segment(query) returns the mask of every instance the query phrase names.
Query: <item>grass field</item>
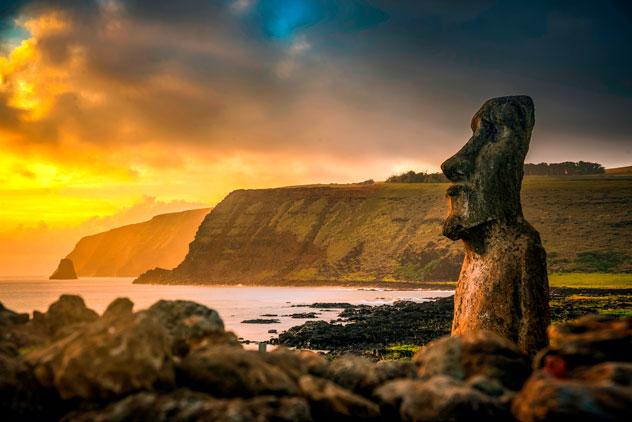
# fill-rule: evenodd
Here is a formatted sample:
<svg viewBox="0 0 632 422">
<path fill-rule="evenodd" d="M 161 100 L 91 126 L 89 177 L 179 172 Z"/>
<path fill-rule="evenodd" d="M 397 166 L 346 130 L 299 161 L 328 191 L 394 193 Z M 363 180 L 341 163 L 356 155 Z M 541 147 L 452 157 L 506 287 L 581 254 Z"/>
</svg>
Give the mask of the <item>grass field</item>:
<svg viewBox="0 0 632 422">
<path fill-rule="evenodd" d="M 625 289 L 632 288 L 632 273 L 617 274 L 603 273 L 555 273 L 549 275 L 549 282 L 551 287 L 579 288 L 602 289 Z"/>
<path fill-rule="evenodd" d="M 553 288 L 593 289 L 632 289 L 632 273 L 618 273 L 614 274 L 608 273 L 551 273 L 549 276 L 549 285 Z M 424 282 L 423 285 L 428 288 L 453 288 L 457 285 L 455 281 L 447 281 L 445 282 Z"/>
</svg>

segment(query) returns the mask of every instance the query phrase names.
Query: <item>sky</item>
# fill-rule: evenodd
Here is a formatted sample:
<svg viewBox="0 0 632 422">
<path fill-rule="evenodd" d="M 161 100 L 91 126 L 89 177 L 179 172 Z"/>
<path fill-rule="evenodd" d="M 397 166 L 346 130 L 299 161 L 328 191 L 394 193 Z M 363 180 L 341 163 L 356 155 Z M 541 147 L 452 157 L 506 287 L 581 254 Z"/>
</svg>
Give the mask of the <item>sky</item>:
<svg viewBox="0 0 632 422">
<path fill-rule="evenodd" d="M 609 1 L 369 0 L 1 0 L 0 5 L 0 274 L 44 274 L 84 235 L 143 220 L 160 213 L 209 206 L 218 202 L 233 189 L 382 179 L 408 169 L 434 171 L 469 139 L 471 117 L 486 98 L 516 94 L 532 95 L 536 105 L 536 125 L 527 162 L 596 161 L 608 167 L 632 165 L 632 3 L 626 0 Z"/>
</svg>

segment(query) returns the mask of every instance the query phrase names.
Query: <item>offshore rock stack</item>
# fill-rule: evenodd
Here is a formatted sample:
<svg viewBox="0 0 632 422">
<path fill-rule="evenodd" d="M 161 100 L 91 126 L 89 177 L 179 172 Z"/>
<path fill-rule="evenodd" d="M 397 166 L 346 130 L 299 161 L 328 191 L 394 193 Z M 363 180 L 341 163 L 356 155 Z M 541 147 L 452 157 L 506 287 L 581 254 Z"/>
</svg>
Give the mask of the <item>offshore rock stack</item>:
<svg viewBox="0 0 632 422">
<path fill-rule="evenodd" d="M 80 297 L 64 295 L 44 313 L 19 314 L 0 306 L 0 414 L 3 420 L 117 421 L 125 420 L 180 421 L 206 420 L 235 421 L 400 420 L 408 421 L 479 420 L 629 420 L 632 404 L 632 318 L 621 319 L 592 316 L 549 328 L 550 346 L 537 354 L 533 368 L 529 359 L 516 344 L 496 334 L 485 331 L 438 339 L 424 346 L 412 360 L 372 362 L 358 356 L 344 356 L 331 361 L 314 352 L 280 349 L 267 353 L 243 350 L 234 334 L 225 331 L 221 317 L 214 310 L 189 301 L 160 301 L 144 311 L 133 312 L 133 303 L 127 299 L 116 299 L 101 316 L 87 308 Z"/>
<path fill-rule="evenodd" d="M 72 260 L 68 258 L 62 258 L 57 268 L 49 278 L 49 279 L 54 280 L 59 280 L 76 279 L 78 278 L 75 270 L 74 265 Z"/>
</svg>

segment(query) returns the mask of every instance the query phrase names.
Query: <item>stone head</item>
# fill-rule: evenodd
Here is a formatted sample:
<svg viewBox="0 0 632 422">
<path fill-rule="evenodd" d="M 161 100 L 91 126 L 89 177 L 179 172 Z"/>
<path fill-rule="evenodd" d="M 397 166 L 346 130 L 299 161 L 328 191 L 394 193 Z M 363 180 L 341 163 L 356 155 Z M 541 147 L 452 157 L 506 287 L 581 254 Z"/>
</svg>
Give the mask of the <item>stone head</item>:
<svg viewBox="0 0 632 422">
<path fill-rule="evenodd" d="M 441 167 L 445 175 L 453 184 L 447 191 L 450 203 L 450 213 L 444 224 L 443 231 L 444 235 L 453 240 L 464 238 L 470 230 L 492 221 L 514 221 L 522 216 L 520 197 L 524 160 L 528 150 L 532 129 L 534 125 L 534 104 L 529 96 L 512 96 L 489 99 L 472 118 L 471 127 L 473 135 L 460 151 L 443 163 Z"/>
</svg>

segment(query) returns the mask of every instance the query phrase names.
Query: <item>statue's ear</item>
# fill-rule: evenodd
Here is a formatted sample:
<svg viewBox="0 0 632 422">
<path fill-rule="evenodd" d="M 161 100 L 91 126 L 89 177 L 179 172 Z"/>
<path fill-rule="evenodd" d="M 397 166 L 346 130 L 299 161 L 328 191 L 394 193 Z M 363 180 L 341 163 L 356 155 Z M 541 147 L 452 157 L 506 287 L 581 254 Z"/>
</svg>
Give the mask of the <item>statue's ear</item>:
<svg viewBox="0 0 632 422">
<path fill-rule="evenodd" d="M 521 132 L 527 129 L 523 124 L 529 120 L 526 109 L 515 102 L 506 102 L 496 109 L 494 121 L 496 128 L 499 133 L 506 133 L 507 131 L 514 132 Z"/>
</svg>

